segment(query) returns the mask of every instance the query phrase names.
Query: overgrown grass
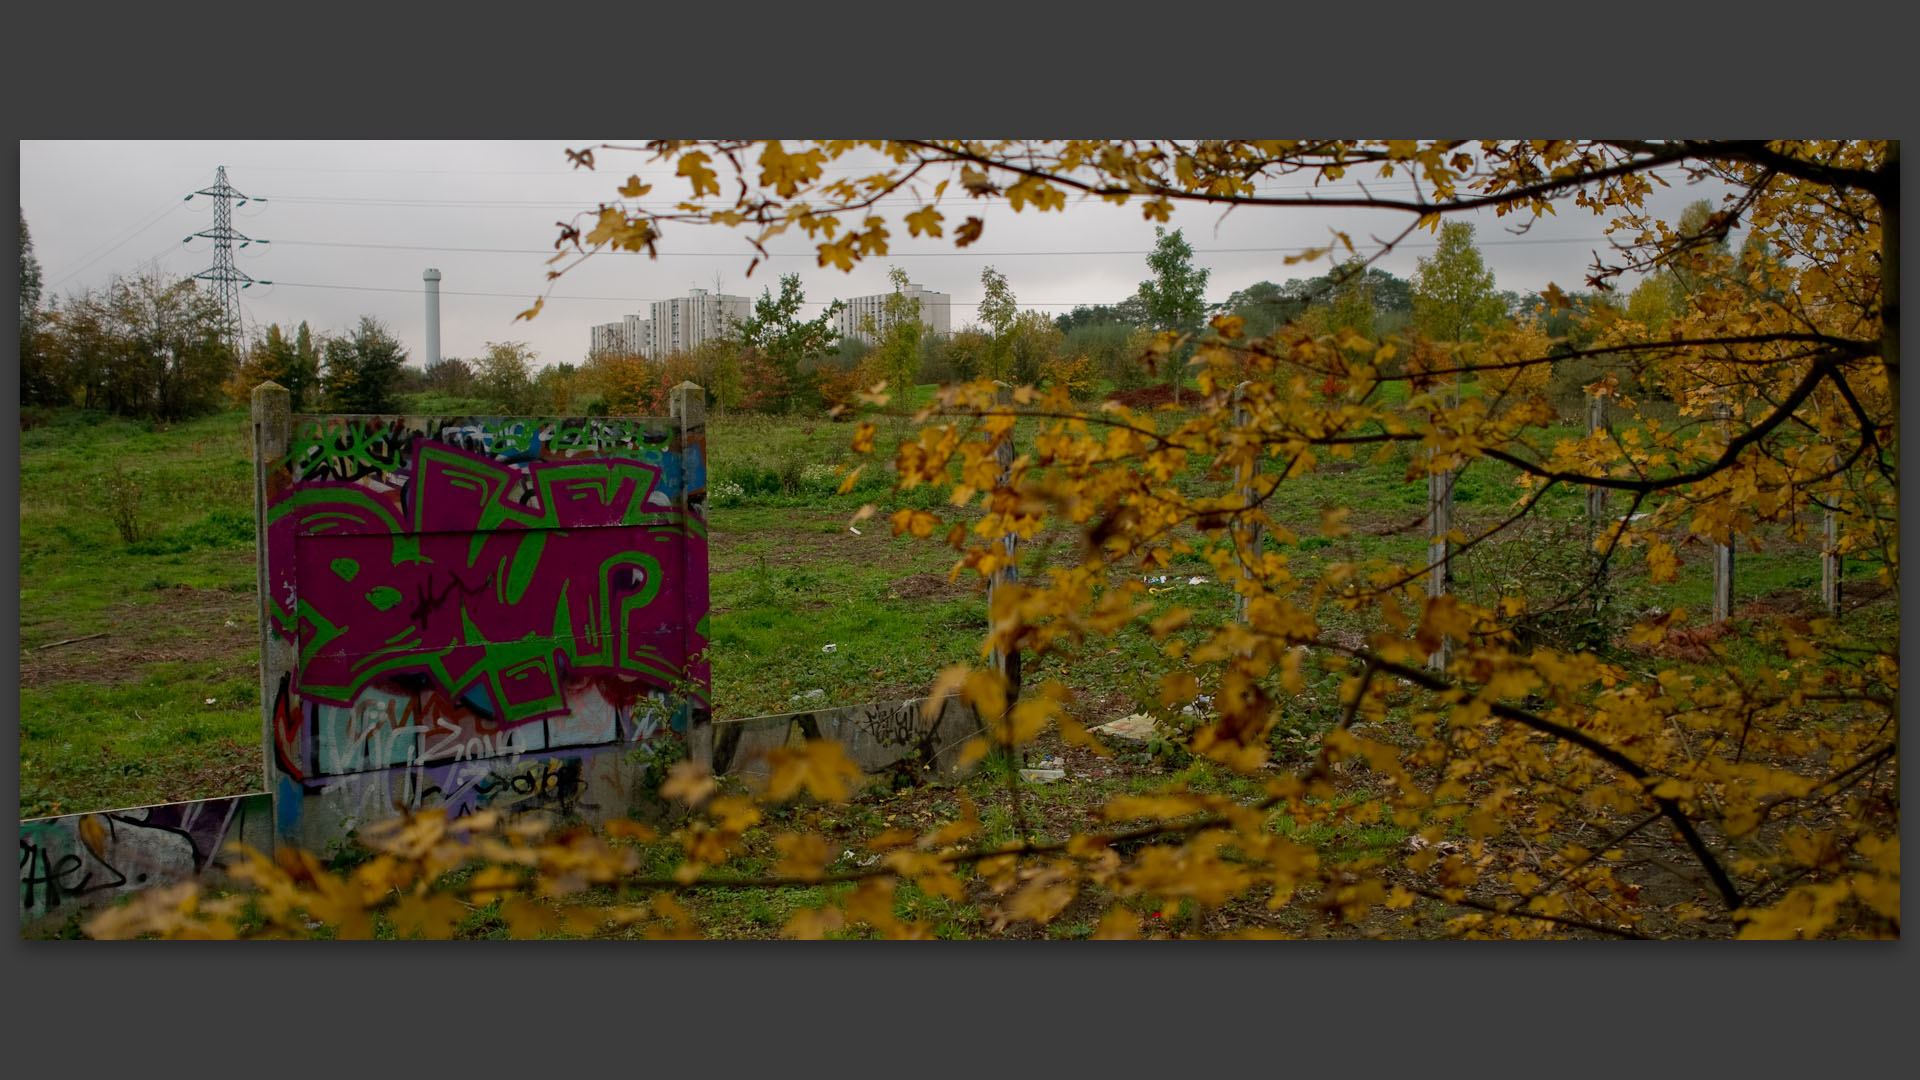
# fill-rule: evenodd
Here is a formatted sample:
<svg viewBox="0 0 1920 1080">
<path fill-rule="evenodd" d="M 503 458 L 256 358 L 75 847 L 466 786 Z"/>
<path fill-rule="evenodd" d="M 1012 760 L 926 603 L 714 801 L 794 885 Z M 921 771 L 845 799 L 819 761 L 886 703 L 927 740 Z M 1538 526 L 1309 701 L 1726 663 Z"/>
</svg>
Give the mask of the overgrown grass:
<svg viewBox="0 0 1920 1080">
<path fill-rule="evenodd" d="M 22 434 L 22 656 L 60 662 L 21 693 L 23 814 L 96 809 L 174 796 L 204 742 L 228 738 L 258 745 L 257 686 L 245 673 L 257 662 L 248 418 L 236 411 L 167 428 L 67 411 Z M 985 606 L 964 575 L 957 586 L 899 593 L 899 583 L 945 580 L 954 555 L 940 544 L 892 538 L 884 516 L 903 505 L 954 513 L 930 485 L 896 494 L 884 462 L 891 445 L 910 433 L 904 421 L 881 417 L 877 455 L 847 494 L 835 493 L 850 466 L 853 425 L 824 418 L 713 415 L 709 428 L 709 506 L 715 712 L 722 717 L 784 711 L 813 689 L 835 706 L 921 691 L 946 664 L 978 658 Z M 1425 555 L 1425 487 L 1411 449 L 1396 447 L 1289 480 L 1273 512 L 1300 535 L 1294 544 L 1267 541 L 1309 583 L 1331 562 L 1376 560 L 1418 565 Z M 1576 524 L 1584 508 L 1579 490 L 1552 493 L 1539 507 L 1540 531 L 1522 531 L 1461 558 L 1456 575 L 1470 596 L 1516 586 L 1534 600 L 1564 587 L 1585 556 L 1547 526 Z M 1160 644 L 1137 627 L 1029 665 L 1028 682 L 1055 677 L 1108 711 L 1082 719 L 1106 720 L 1117 694 L 1128 711 L 1153 701 L 1167 663 Z M 1681 544 L 1682 579 L 1673 586 L 1652 586 L 1629 557 L 1616 569 L 1614 604 L 1623 614 L 1682 605 L 1700 619 L 1709 605 L 1708 548 Z M 1763 531 L 1766 550 L 1737 557 L 1738 599 L 1818 588 L 1817 548 Z M 1195 643 L 1232 610 L 1232 597 L 1196 555 L 1185 558 L 1150 597 L 1158 613 L 1180 603 L 1201 612 L 1181 636 Z M 1456 485 L 1459 525 L 1470 532 L 1508 513 L 1521 492 L 1509 467 L 1482 462 L 1467 468 Z M 140 479 L 146 540 L 122 542 L 96 491 L 110 461 Z M 1307 740 L 1336 714 L 1333 673 L 1318 673 L 1305 694 L 1284 701 L 1276 740 Z M 109 680 L 83 662 L 99 655 L 99 641 L 40 648 L 97 633 L 128 648 Z M 1074 537 L 1063 532 L 1023 553 L 1028 574 L 1073 553 Z M 1848 615 L 1843 624 L 1883 633 L 1898 616 L 1885 604 Z M 1326 628 L 1360 635 L 1377 629 L 1366 615 L 1325 609 Z M 1772 649 L 1745 642 L 1728 660 L 1743 669 L 1774 662 Z M 1218 491 L 1223 483 L 1195 463 L 1176 481 L 1189 491 Z M 1321 510 L 1351 508 L 1346 536 L 1320 536 Z M 1537 433 L 1538 446 L 1580 433 L 1562 425 Z M 1849 561 L 1849 582 L 1870 578 L 1877 566 Z M 880 515 L 851 527 L 851 512 L 869 501 Z M 1023 420 L 1016 437 L 1029 441 L 1039 423 Z M 1158 413 L 1153 421 L 1164 429 L 1184 414 Z M 184 595 L 203 613 L 188 618 Z"/>
</svg>

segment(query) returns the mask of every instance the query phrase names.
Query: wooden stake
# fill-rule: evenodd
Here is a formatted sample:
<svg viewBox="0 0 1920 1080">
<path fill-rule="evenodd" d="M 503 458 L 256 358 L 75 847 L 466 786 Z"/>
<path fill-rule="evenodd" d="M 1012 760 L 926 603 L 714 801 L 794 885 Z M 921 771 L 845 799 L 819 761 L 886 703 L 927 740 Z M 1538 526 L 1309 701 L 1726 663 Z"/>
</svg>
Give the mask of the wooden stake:
<svg viewBox="0 0 1920 1080">
<path fill-rule="evenodd" d="M 1822 605 L 1828 616 L 1840 615 L 1842 594 L 1841 578 L 1843 569 L 1842 560 L 1838 550 L 1838 515 L 1829 509 L 1824 516 L 1824 543 L 1822 555 Z"/>
<path fill-rule="evenodd" d="M 1608 490 L 1598 485 L 1588 485 L 1586 506 L 1587 526 L 1587 559 L 1592 580 L 1594 612 L 1598 614 L 1605 597 L 1604 568 L 1597 545 L 1608 523 L 1606 519 L 1608 498 Z M 1608 430 L 1607 398 L 1604 393 L 1595 393 L 1590 400 L 1587 428 L 1589 439 Z"/>
<path fill-rule="evenodd" d="M 1240 559 L 1247 565 L 1257 569 L 1263 557 L 1263 536 L 1261 526 L 1251 518 L 1251 510 L 1236 519 L 1235 544 Z M 1257 449 L 1251 461 L 1240 468 L 1238 488 L 1244 506 L 1251 507 L 1258 496 L 1254 482 L 1259 473 L 1260 457 Z M 1252 425 L 1252 413 L 1245 400 L 1250 382 L 1241 382 L 1233 392 L 1232 423 L 1237 430 Z M 1242 624 L 1246 622 L 1250 596 L 1236 589 L 1235 602 L 1235 621 Z"/>
<path fill-rule="evenodd" d="M 1713 584 L 1713 618 L 1717 623 L 1731 618 L 1733 607 L 1733 549 L 1730 535 L 1728 544 L 1715 543 L 1713 558 L 1714 579 Z M 1726 423 L 1732 417 L 1732 407 L 1725 402 L 1715 406 L 1715 414 L 1721 421 L 1722 436 L 1730 438 L 1730 424 Z"/>
</svg>

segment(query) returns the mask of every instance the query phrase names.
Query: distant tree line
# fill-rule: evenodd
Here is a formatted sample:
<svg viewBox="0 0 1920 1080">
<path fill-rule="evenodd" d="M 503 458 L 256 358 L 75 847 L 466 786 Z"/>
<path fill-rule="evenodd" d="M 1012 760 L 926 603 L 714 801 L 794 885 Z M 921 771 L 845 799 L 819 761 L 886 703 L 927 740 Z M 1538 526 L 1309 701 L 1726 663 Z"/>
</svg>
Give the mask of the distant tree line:
<svg viewBox="0 0 1920 1080">
<path fill-rule="evenodd" d="M 1066 385 L 1078 396 L 1102 386 L 1128 391 L 1164 379 L 1178 392 L 1191 343 L 1150 370 L 1145 358 L 1156 335 L 1166 331 L 1197 341 L 1212 316 L 1236 316 L 1246 337 L 1265 337 L 1289 322 L 1329 335 L 1346 326 L 1373 337 L 1416 331 L 1435 341 L 1481 340 L 1488 333 L 1527 333 L 1551 340 L 1559 353 L 1585 348 L 1615 318 L 1663 328 L 1702 286 L 1677 269 L 1646 277 L 1630 294 L 1572 292 L 1555 298 L 1496 290 L 1466 222 L 1444 225 L 1434 254 L 1422 258 L 1411 281 L 1353 259 L 1314 277 L 1255 282 L 1210 305 L 1201 300 L 1210 271 L 1195 267 L 1182 231 L 1158 229 L 1147 278 L 1133 295 L 1109 305 L 1082 305 L 1055 317 L 1019 307 L 1011 282 L 991 265 L 981 272 L 984 295 L 976 320 L 948 335 L 927 332 L 899 270 L 883 317 L 858 337 L 842 337 L 833 324 L 839 301 L 811 320 L 799 317 L 805 300 L 798 275 L 787 275 L 755 301 L 751 315 L 695 349 L 652 358 L 618 348 L 543 367 L 525 342 L 489 342 L 479 358 L 442 358 L 424 368 L 408 365 L 404 347 L 378 319 L 364 315 L 350 333 L 316 334 L 306 325 L 265 327 L 234 353 L 226 341 L 222 305 L 194 281 L 147 273 L 43 304 L 43 281 L 22 211 L 20 239 L 20 368 L 22 404 L 77 407 L 158 420 L 175 420 L 247 402 L 253 387 L 269 379 L 289 389 L 295 410 L 376 413 L 408 408 L 519 413 L 665 414 L 670 387 L 687 380 L 702 385 L 716 410 L 811 413 L 854 404 L 859 393 L 881 379 L 893 386 L 990 378 L 1017 384 Z M 1621 361 L 1587 356 L 1554 369 L 1550 384 L 1515 388 L 1543 392 L 1564 409 L 1578 403 L 1583 387 L 1610 371 L 1622 371 L 1635 390 L 1658 394 Z M 1712 209 L 1704 201 L 1689 209 L 1681 227 L 1699 226 Z"/>
</svg>

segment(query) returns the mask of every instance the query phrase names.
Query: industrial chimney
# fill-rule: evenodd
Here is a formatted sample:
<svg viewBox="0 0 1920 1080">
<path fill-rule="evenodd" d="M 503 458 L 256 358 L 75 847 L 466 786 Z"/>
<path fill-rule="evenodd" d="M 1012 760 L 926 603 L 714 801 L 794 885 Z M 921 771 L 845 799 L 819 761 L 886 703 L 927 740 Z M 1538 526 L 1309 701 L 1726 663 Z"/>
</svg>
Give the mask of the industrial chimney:
<svg viewBox="0 0 1920 1080">
<path fill-rule="evenodd" d="M 437 268 L 427 268 L 423 274 L 425 284 L 426 312 L 426 366 L 431 367 L 440 361 L 440 348 L 439 283 L 442 275 Z"/>
</svg>

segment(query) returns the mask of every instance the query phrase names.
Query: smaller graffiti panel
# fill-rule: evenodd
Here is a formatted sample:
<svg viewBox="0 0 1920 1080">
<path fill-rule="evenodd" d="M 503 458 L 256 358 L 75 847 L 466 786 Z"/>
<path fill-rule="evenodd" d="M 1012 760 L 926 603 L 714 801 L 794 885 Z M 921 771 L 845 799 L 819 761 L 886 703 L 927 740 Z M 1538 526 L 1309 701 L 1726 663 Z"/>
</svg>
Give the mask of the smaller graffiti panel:
<svg viewBox="0 0 1920 1080">
<path fill-rule="evenodd" d="M 764 756 L 773 749 L 795 745 L 804 738 L 824 738 L 840 743 L 853 763 L 869 773 L 878 773 L 914 761 L 946 775 L 956 775 L 958 748 L 983 729 L 976 712 L 951 696 L 929 717 L 923 712 L 924 699 L 863 704 L 841 708 L 714 722 L 711 743 L 714 771 L 761 780 L 769 773 Z"/>
<path fill-rule="evenodd" d="M 255 794 L 23 821 L 20 827 L 20 908 L 22 924 L 92 908 L 129 892 L 191 879 L 225 864 L 225 847 L 235 841 L 266 851 L 271 847 L 271 796 Z"/>
<path fill-rule="evenodd" d="M 766 783 L 772 772 L 765 758 L 773 750 L 798 746 L 805 737 L 803 730 L 794 722 L 797 714 L 783 714 L 713 724 L 715 742 L 720 748 L 710 766 L 718 773 L 739 777 L 757 786 Z"/>
</svg>

